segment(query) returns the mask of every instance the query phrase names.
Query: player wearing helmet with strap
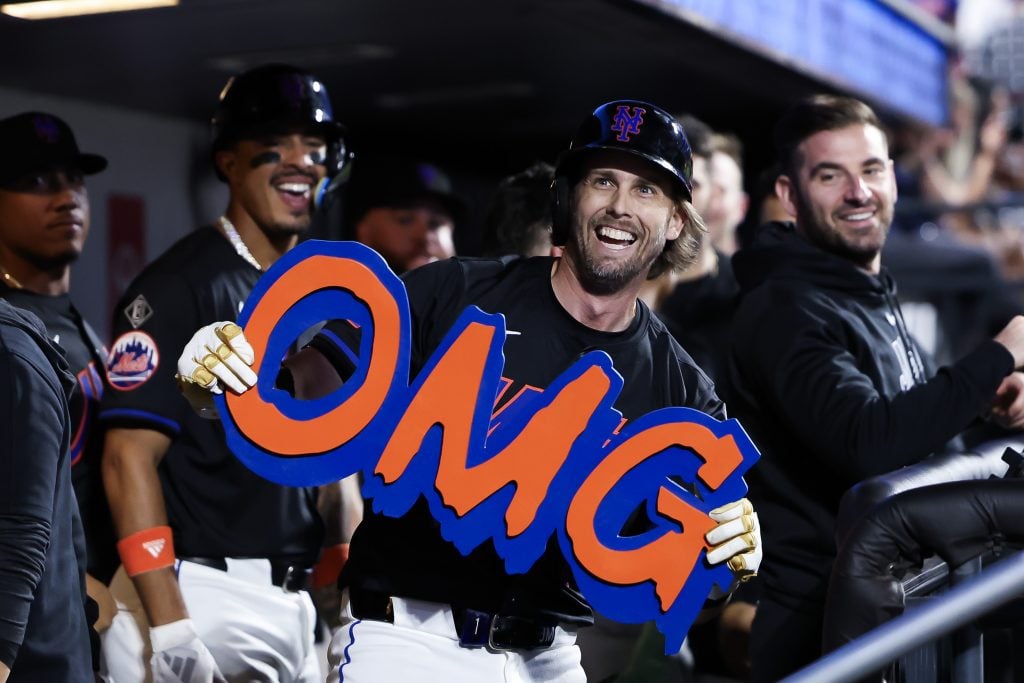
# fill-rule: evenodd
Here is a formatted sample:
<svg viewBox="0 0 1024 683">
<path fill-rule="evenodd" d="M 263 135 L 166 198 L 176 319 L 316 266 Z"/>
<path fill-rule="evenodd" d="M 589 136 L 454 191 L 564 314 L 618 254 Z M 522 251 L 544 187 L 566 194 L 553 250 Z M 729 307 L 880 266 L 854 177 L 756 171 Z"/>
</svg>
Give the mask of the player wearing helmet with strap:
<svg viewBox="0 0 1024 683">
<path fill-rule="evenodd" d="M 642 284 L 654 272 L 685 265 L 694 256 L 701 222 L 691 206 L 691 153 L 682 127 L 663 111 L 644 102 L 618 101 L 602 105 L 587 118 L 558 164 L 556 175 L 554 244 L 565 246 L 562 258 L 451 259 L 423 266 L 404 275 L 413 321 L 412 375 L 418 374 L 460 313 L 470 305 L 504 316 L 509 334 L 504 346 L 504 377 L 508 384 L 495 410 L 547 386 L 587 350 L 607 351 L 625 382 L 615 407 L 627 421 L 666 406 L 689 406 L 723 420 L 726 413 L 709 380 L 637 296 Z M 423 498 L 398 519 L 369 511 L 353 537 L 351 556 L 340 580 L 350 597 L 343 627 L 334 634 L 330 680 L 361 681 L 441 680 L 446 681 L 585 681 L 575 631 L 593 622 L 592 610 L 577 588 L 565 560 L 553 544 L 525 574 L 510 574 L 490 543 L 464 555 L 445 539 Z M 178 373 L 196 385 L 243 390 L 255 382 L 252 353 L 237 327 L 214 324 L 198 331 L 179 360 Z M 300 398 L 330 392 L 355 370 L 343 346 L 353 347 L 353 328 L 337 320 L 285 364 Z M 759 530 L 750 504 L 743 499 L 710 513 L 719 525 L 708 532 L 709 563 L 728 563 L 737 580 L 755 573 L 760 559 Z M 224 363 L 201 364 L 211 351 L 223 350 Z"/>
<path fill-rule="evenodd" d="M 213 158 L 218 176 L 229 185 L 228 207 L 216 223 L 187 235 L 142 272 L 130 286 L 115 312 L 114 339 L 106 369 L 111 385 L 100 414 L 107 427 L 103 464 L 104 480 L 119 538 L 118 550 L 143 602 L 151 627 L 153 676 L 158 681 L 312 681 L 321 678 L 312 642 L 315 614 L 307 589 L 312 567 L 321 553 L 326 522 L 318 512 L 318 490 L 275 485 L 249 472 L 230 453 L 220 424 L 198 418 L 181 397 L 174 380 L 173 358 L 194 328 L 213 321 L 234 319 L 262 272 L 295 245 L 310 224 L 316 190 L 342 170 L 346 160 L 342 126 L 334 120 L 325 86 L 310 74 L 287 65 L 266 65 L 247 71 L 226 83 L 213 122 Z"/>
</svg>

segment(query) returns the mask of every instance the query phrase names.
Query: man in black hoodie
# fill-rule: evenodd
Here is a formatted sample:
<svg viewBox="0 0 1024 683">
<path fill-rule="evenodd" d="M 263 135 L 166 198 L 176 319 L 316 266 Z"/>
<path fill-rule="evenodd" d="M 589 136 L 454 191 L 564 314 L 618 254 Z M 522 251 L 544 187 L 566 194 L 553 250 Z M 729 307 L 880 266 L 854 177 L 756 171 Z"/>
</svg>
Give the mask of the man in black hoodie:
<svg viewBox="0 0 1024 683">
<path fill-rule="evenodd" d="M 0 681 L 62 681 L 80 683 L 93 681 L 85 587 L 85 548 L 80 516 L 72 487 L 69 447 L 71 429 L 67 400 L 75 381 L 61 351 L 48 337 L 39 319 L 0 300 L 0 420 L 5 438 L 0 439 L 0 639 Z"/>
<path fill-rule="evenodd" d="M 880 265 L 880 253 L 892 220 L 896 189 L 887 141 L 876 116 L 866 104 L 850 98 L 820 95 L 799 102 L 779 121 L 775 137 L 784 171 L 775 184 L 778 196 L 795 223 L 771 223 L 761 229 L 756 242 L 733 259 L 743 296 L 735 318 L 730 371 L 735 394 L 730 405 L 764 453 L 760 464 L 751 471 L 750 487 L 765 528 L 765 554 L 762 570 L 765 592 L 757 611 L 751 642 L 753 679 L 774 682 L 820 655 L 820 635 L 827 582 L 835 554 L 835 521 L 840 497 L 853 483 L 921 460 L 943 446 L 977 418 L 987 416 L 1008 428 L 1024 427 L 1024 376 L 1014 371 L 1024 366 L 1024 317 L 1017 316 L 999 334 L 956 363 L 935 371 L 907 331 L 890 276 Z"/>
</svg>

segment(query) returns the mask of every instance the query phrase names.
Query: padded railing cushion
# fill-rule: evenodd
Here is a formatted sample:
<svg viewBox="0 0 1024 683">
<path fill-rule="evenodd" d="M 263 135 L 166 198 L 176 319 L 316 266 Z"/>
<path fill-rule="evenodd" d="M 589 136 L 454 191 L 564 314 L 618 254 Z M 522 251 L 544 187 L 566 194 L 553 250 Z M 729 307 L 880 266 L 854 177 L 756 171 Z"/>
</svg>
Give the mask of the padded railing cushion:
<svg viewBox="0 0 1024 683">
<path fill-rule="evenodd" d="M 938 555 L 953 569 L 991 548 L 1007 543 L 1017 545 L 1024 542 L 1024 479 L 990 479 L 956 482 L 923 487 L 901 493 L 885 501 L 867 513 L 854 525 L 840 549 L 833 569 L 827 597 L 823 642 L 825 652 L 836 648 L 901 613 L 904 608 L 903 590 L 897 575 L 902 567 L 919 566 L 925 556 Z"/>
<path fill-rule="evenodd" d="M 969 452 L 947 453 L 933 456 L 913 465 L 863 481 L 853 486 L 842 498 L 837 519 L 836 534 L 837 546 L 841 546 L 845 535 L 865 512 L 886 499 L 901 492 L 920 487 L 955 481 L 980 480 L 996 477 L 1013 476 L 1020 467 L 1020 451 L 1024 449 L 1024 436 L 1017 435 L 1011 438 L 993 440 L 979 445 Z"/>
</svg>

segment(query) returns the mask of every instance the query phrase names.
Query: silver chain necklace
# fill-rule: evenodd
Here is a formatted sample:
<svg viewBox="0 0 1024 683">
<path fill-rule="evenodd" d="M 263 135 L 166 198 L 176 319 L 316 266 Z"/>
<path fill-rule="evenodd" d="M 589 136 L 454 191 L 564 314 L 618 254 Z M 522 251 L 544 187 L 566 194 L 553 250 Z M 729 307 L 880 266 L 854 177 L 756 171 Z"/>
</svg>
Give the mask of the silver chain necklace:
<svg viewBox="0 0 1024 683">
<path fill-rule="evenodd" d="M 238 255 L 259 271 L 264 270 L 245 244 L 234 226 L 226 216 L 221 216 L 218 220 L 218 224 L 235 250 Z"/>
</svg>

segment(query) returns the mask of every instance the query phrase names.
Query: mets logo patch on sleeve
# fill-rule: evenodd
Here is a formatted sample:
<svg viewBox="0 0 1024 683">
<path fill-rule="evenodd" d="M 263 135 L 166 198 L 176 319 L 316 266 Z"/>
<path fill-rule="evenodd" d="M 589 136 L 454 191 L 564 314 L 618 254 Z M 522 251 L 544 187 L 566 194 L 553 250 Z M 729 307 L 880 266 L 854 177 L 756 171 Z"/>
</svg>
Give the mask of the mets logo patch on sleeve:
<svg viewBox="0 0 1024 683">
<path fill-rule="evenodd" d="M 106 371 L 110 386 L 115 389 L 125 391 L 134 389 L 145 383 L 153 374 L 158 367 L 159 355 L 156 343 L 148 334 L 138 331 L 132 331 L 124 334 L 113 343 L 108 358 Z"/>
</svg>

